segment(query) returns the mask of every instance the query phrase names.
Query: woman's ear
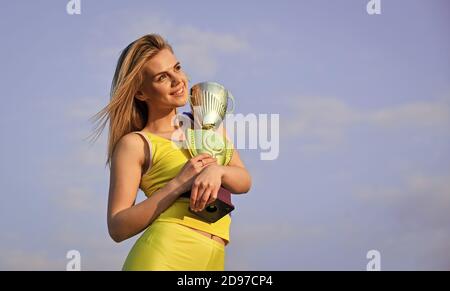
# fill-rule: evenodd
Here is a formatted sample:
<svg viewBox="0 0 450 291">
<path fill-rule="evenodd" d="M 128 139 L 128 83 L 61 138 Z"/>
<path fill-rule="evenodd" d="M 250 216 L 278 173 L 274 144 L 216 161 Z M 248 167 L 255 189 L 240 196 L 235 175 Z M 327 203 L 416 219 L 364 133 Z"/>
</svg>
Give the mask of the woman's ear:
<svg viewBox="0 0 450 291">
<path fill-rule="evenodd" d="M 141 92 L 140 90 L 136 92 L 135 96 L 138 100 L 143 101 L 145 101 L 146 98 L 145 97 L 143 93 L 142 94 L 142 90 Z"/>
</svg>

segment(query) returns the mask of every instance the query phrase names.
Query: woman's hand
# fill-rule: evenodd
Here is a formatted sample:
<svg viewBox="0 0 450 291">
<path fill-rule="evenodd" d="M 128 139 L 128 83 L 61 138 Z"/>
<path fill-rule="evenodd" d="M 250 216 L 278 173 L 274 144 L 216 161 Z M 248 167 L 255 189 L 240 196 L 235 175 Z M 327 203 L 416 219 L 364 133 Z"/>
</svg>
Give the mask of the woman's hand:
<svg viewBox="0 0 450 291">
<path fill-rule="evenodd" d="M 190 159 L 183 167 L 175 178 L 174 178 L 181 187 L 181 193 L 187 192 L 192 186 L 193 182 L 195 178 L 202 170 L 211 165 L 217 165 L 217 159 L 208 154 L 204 153 L 196 156 Z"/>
<path fill-rule="evenodd" d="M 195 179 L 192 185 L 190 204 L 191 209 L 195 211 L 201 211 L 209 204 L 216 200 L 220 186 L 221 188 L 223 174 L 224 174 L 222 166 L 216 164 L 210 165 L 203 170 L 201 172 Z"/>
</svg>

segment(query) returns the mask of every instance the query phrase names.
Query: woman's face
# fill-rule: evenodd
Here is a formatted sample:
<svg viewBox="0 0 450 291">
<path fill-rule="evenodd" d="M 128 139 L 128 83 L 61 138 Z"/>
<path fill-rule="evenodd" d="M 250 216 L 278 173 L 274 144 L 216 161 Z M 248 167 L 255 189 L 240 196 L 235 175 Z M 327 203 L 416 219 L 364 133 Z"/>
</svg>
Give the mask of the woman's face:
<svg viewBox="0 0 450 291">
<path fill-rule="evenodd" d="M 172 108 L 184 106 L 187 102 L 188 86 L 187 76 L 182 69 L 180 63 L 174 55 L 169 49 L 163 49 L 150 59 L 144 66 L 144 80 L 140 90 L 137 92 L 136 97 L 140 100 L 147 102 L 153 109 L 164 108 Z"/>
</svg>

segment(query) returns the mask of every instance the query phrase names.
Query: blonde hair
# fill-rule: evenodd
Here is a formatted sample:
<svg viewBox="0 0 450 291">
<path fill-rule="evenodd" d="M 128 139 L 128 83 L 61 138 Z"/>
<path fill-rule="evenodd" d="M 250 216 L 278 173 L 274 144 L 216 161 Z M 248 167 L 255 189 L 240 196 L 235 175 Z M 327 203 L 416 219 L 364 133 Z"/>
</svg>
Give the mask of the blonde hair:
<svg viewBox="0 0 450 291">
<path fill-rule="evenodd" d="M 143 71 L 143 67 L 146 62 L 160 51 L 164 49 L 168 49 L 173 53 L 172 47 L 164 38 L 157 34 L 148 34 L 136 40 L 130 44 L 122 51 L 117 63 L 111 87 L 109 104 L 90 119 L 98 123 L 97 127 L 94 131 L 95 135 L 94 142 L 100 135 L 109 119 L 108 150 L 106 164 L 111 168 L 111 160 L 114 148 L 120 138 L 129 133 L 134 131 L 141 130 L 145 127 L 148 117 L 148 109 L 145 102 L 137 99 L 135 95 L 140 88 L 144 78 Z"/>
</svg>

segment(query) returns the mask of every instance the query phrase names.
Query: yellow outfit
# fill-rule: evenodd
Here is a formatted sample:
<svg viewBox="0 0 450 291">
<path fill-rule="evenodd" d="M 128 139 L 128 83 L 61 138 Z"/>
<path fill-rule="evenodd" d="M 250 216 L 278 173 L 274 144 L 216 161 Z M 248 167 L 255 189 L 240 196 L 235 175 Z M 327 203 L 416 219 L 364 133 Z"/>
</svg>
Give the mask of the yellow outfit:
<svg viewBox="0 0 450 291">
<path fill-rule="evenodd" d="M 153 270 L 162 271 L 166 270 L 179 271 L 224 271 L 225 248 L 222 244 L 203 235 L 187 228 L 177 223 L 163 222 L 157 221 L 152 223 L 136 242 L 128 255 L 122 270 Z"/>
<path fill-rule="evenodd" d="M 190 200 L 186 197 L 180 197 L 154 220 L 137 241 L 131 250 L 123 266 L 123 270 L 224 270 L 224 263 L 225 247 L 218 242 L 185 227 L 183 225 L 204 231 L 220 237 L 230 242 L 229 233 L 231 218 L 229 214 L 214 223 L 208 223 L 188 210 Z M 146 138 L 150 149 L 150 164 L 148 169 L 141 179 L 140 188 L 148 197 L 175 177 L 191 157 L 188 150 L 181 147 L 177 142 L 146 132 L 134 132 Z"/>
</svg>

